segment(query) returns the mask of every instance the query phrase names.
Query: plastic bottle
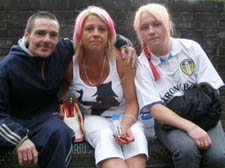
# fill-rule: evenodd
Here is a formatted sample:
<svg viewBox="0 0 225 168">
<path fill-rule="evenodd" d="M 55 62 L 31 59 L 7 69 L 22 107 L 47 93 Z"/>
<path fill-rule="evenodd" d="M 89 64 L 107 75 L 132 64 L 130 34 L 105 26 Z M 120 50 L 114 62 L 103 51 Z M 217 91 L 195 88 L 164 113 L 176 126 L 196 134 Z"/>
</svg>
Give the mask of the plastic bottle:
<svg viewBox="0 0 225 168">
<path fill-rule="evenodd" d="M 118 114 L 113 114 L 112 117 L 113 130 L 114 129 L 113 131 L 114 135 L 119 136 L 117 137 L 121 137 L 121 126 L 120 115 Z"/>
<path fill-rule="evenodd" d="M 151 112 L 143 112 L 141 113 L 140 114 L 141 120 L 144 125 L 144 130 L 145 134 L 147 137 L 151 137 L 155 135 L 154 124 L 154 119 L 150 113 Z"/>
</svg>

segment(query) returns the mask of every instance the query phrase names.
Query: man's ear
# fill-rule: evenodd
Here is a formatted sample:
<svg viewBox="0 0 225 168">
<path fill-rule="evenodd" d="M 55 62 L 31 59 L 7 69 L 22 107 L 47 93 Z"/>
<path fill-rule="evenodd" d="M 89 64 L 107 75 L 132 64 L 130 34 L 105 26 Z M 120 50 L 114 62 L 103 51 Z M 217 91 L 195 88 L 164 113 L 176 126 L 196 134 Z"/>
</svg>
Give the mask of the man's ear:
<svg viewBox="0 0 225 168">
<path fill-rule="evenodd" d="M 27 47 L 25 48 L 29 48 L 29 34 L 26 28 L 24 31 L 24 36 L 26 40 L 25 46 Z"/>
<path fill-rule="evenodd" d="M 24 31 L 24 37 L 25 37 L 28 42 L 29 40 L 29 34 L 26 28 Z"/>
</svg>

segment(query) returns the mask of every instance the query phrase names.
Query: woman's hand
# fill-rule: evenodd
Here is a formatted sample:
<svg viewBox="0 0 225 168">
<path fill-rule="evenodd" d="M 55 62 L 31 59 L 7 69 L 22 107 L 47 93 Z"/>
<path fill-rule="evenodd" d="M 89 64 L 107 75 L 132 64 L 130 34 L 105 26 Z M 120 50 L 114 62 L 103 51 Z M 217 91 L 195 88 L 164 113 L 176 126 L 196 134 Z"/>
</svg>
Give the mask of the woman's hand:
<svg viewBox="0 0 225 168">
<path fill-rule="evenodd" d="M 113 135 L 117 143 L 122 144 L 129 144 L 129 143 L 134 141 L 135 139 L 130 129 L 124 129 L 122 126 L 121 130 L 122 128 L 122 135 L 123 136 L 119 137 L 115 135 Z"/>
<path fill-rule="evenodd" d="M 205 150 L 208 149 L 212 142 L 210 137 L 209 137 L 208 133 L 198 126 L 196 125 L 188 131 L 188 133 L 191 137 L 196 143 L 199 149 Z"/>
</svg>

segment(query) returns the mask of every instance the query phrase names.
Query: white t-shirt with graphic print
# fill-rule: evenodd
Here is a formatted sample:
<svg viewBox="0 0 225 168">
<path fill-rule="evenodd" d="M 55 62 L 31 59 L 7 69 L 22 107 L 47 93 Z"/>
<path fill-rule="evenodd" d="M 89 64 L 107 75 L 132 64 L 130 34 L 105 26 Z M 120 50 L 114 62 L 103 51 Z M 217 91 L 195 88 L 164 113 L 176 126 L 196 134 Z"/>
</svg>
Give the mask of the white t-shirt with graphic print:
<svg viewBox="0 0 225 168">
<path fill-rule="evenodd" d="M 71 86 L 70 89 L 72 92 L 76 97 L 78 101 L 81 112 L 85 114 L 99 115 L 104 116 L 110 117 L 115 113 L 120 114 L 122 115 L 125 111 L 125 101 L 122 84 L 121 80 L 117 71 L 116 60 L 110 60 L 109 63 L 110 66 L 110 70 L 109 74 L 103 84 L 99 86 L 90 86 L 84 83 L 82 79 L 80 77 L 79 65 L 78 64 L 74 64 L 73 71 L 73 81 Z"/>
</svg>

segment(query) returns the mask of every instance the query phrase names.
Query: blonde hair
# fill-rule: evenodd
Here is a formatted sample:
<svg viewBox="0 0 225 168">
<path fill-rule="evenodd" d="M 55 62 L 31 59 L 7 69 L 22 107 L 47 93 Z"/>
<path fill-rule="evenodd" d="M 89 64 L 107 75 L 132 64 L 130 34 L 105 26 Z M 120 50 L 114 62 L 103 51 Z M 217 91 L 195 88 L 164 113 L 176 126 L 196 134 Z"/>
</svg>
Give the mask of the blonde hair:
<svg viewBox="0 0 225 168">
<path fill-rule="evenodd" d="M 173 24 L 170 18 L 170 16 L 168 10 L 163 5 L 159 4 L 151 3 L 153 4 L 149 4 L 142 6 L 137 10 L 134 21 L 133 26 L 136 32 L 139 39 L 140 40 L 142 40 L 140 34 L 140 25 L 141 15 L 145 12 L 149 13 L 150 14 L 155 17 L 157 21 L 161 22 L 166 31 L 167 37 L 169 38 L 172 33 L 173 35 Z"/>
<path fill-rule="evenodd" d="M 75 53 L 77 63 L 79 63 L 82 61 L 84 54 L 84 47 L 83 47 L 81 42 L 83 29 L 83 26 L 88 16 L 92 15 L 96 15 L 98 17 L 103 20 L 103 22 L 107 25 L 109 33 L 106 51 L 106 57 L 109 59 L 114 58 L 112 57 L 116 56 L 116 50 L 114 46 L 116 39 L 116 34 L 114 22 L 108 13 L 103 9 L 99 7 L 95 6 L 89 6 L 89 7 L 80 12 L 80 13 L 77 17 L 75 23 L 73 37 L 74 47 L 76 52 Z"/>
</svg>

